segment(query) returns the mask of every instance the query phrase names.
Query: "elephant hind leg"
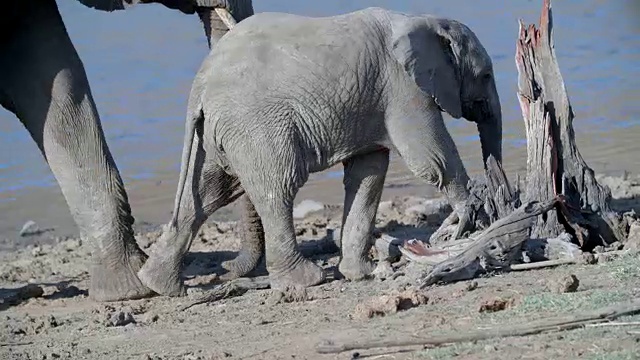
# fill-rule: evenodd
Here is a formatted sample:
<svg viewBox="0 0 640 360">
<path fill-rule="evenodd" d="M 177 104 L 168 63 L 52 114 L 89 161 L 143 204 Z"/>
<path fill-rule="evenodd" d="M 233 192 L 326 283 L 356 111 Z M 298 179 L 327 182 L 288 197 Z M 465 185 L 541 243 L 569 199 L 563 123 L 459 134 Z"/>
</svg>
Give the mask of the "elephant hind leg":
<svg viewBox="0 0 640 360">
<path fill-rule="evenodd" d="M 223 279 L 228 280 L 244 276 L 257 268 L 262 260 L 264 260 L 265 246 L 264 231 L 262 221 L 249 197 L 245 194 L 240 198 L 243 205 L 241 222 L 242 230 L 241 239 L 242 237 L 242 246 L 236 258 L 222 263 L 221 266 L 229 273 L 222 276 Z"/>
<path fill-rule="evenodd" d="M 339 270 L 341 274 L 350 280 L 361 280 L 370 275 L 374 268 L 373 263 L 369 258 L 369 251 L 372 245 L 371 238 L 380 199 L 389 162 L 389 150 L 383 150 L 372 153 L 355 156 L 344 162 L 344 181 L 345 193 L 344 212 L 342 224 L 341 243 L 341 255 Z"/>
<path fill-rule="evenodd" d="M 196 155 L 189 167 L 189 172 L 179 210 L 179 218 L 175 227 L 170 223 L 165 226 L 160 237 L 151 249 L 149 258 L 138 273 L 140 280 L 148 287 L 160 294 L 168 296 L 180 296 L 185 295 L 185 288 L 181 277 L 184 257 L 203 223 L 216 211 L 232 202 L 242 195 L 243 191 L 237 178 L 228 174 L 217 164 L 204 162 L 204 152 L 197 143 L 193 144 Z M 204 166 L 194 166 L 194 164 L 204 164 Z"/>
<path fill-rule="evenodd" d="M 255 141 L 245 139 L 242 153 L 235 154 L 234 168 L 237 172 L 241 182 L 262 221 L 265 237 L 265 260 L 272 288 L 295 295 L 298 290 L 321 283 L 326 279 L 323 269 L 304 257 L 297 248 L 293 219 L 293 201 L 298 190 L 308 178 L 308 171 L 304 163 L 301 150 L 294 139 L 284 140 L 277 136 L 270 137 L 281 141 L 271 144 L 265 144 L 270 138 L 265 135 L 262 139 Z"/>
</svg>

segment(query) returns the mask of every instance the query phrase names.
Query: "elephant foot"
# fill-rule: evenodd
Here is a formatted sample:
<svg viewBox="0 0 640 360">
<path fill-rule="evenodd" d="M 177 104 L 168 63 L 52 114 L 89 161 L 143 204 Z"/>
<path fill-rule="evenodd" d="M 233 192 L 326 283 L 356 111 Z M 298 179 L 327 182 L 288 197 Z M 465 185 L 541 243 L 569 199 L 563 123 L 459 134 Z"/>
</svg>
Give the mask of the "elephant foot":
<svg viewBox="0 0 640 360">
<path fill-rule="evenodd" d="M 157 293 L 162 295 L 174 297 L 186 295 L 186 289 L 181 278 L 181 272 L 180 267 L 181 261 L 176 260 L 176 256 L 151 256 L 138 272 L 138 276 L 142 283 Z"/>
<path fill-rule="evenodd" d="M 269 276 L 272 289 L 280 291 L 284 293 L 288 293 L 296 289 L 302 290 L 308 287 L 320 284 L 325 281 L 326 277 L 324 270 L 309 260 L 303 259 L 293 267 L 287 270 L 279 272 L 270 272 Z"/>
<path fill-rule="evenodd" d="M 351 259 L 343 258 L 340 262 L 338 269 L 341 274 L 347 279 L 353 281 L 363 280 L 369 278 L 373 272 L 375 268 L 375 264 L 371 260 L 367 259 Z"/>
<path fill-rule="evenodd" d="M 141 250 L 137 249 L 131 254 L 130 254 L 122 260 L 114 263 L 103 261 L 94 255 L 94 263 L 90 270 L 90 282 L 89 295 L 92 299 L 102 302 L 128 300 L 144 298 L 155 295 L 154 291 L 144 285 L 136 275 L 137 271 L 143 266 L 147 257 Z"/>
<path fill-rule="evenodd" d="M 262 253 L 258 252 L 254 252 L 242 249 L 237 256 L 237 257 L 232 260 L 225 261 L 220 266 L 229 272 L 221 277 L 223 280 L 232 279 L 244 276 L 248 274 L 253 270 L 257 268 L 262 258 Z"/>
</svg>

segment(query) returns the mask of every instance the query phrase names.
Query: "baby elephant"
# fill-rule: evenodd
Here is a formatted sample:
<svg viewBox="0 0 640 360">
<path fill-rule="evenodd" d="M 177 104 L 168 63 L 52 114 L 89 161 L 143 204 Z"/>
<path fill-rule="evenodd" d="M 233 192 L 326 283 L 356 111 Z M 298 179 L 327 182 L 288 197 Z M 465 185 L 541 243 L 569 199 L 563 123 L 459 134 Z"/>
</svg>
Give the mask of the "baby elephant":
<svg viewBox="0 0 640 360">
<path fill-rule="evenodd" d="M 396 150 L 414 174 L 441 189 L 458 213 L 468 195 L 466 187 L 468 177 L 455 145 L 444 124 L 442 110 L 456 118 L 464 117 L 477 123 L 484 159 L 491 155 L 501 160 L 501 112 L 490 58 L 472 31 L 459 22 L 430 16 L 410 16 L 373 7 L 341 16 L 313 18 L 277 13 L 262 13 L 244 20 L 222 38 L 203 63 L 194 81 L 189 101 L 181 171 L 173 216 L 139 274 L 144 284 L 160 294 L 176 296 L 185 293 L 180 276 L 183 257 L 203 222 L 218 209 L 230 203 L 246 191 L 262 220 L 265 236 L 265 255 L 272 288 L 280 289 L 312 286 L 325 280 L 322 269 L 303 257 L 296 247 L 292 210 L 295 195 L 311 173 L 324 170 L 339 162 L 343 162 L 345 195 L 340 272 L 349 279 L 361 279 L 373 270 L 368 255 L 370 239 L 388 165 L 390 149 Z"/>
</svg>

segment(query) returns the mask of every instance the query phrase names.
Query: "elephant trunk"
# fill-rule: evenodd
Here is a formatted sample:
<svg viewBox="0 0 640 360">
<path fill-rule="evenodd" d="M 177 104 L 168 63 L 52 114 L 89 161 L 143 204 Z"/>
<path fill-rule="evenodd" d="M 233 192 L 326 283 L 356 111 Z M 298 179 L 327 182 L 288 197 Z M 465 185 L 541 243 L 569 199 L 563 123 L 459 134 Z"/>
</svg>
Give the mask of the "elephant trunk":
<svg viewBox="0 0 640 360">
<path fill-rule="evenodd" d="M 498 162 L 502 163 L 502 124 L 501 113 L 488 118 L 483 122 L 477 124 L 481 145 L 483 160 L 485 164 L 491 154 Z"/>
<path fill-rule="evenodd" d="M 475 102 L 470 112 L 469 117 L 464 117 L 476 123 L 480 138 L 483 161 L 486 167 L 486 162 L 491 154 L 498 162 L 502 162 L 502 117 L 500 103 L 497 93 L 486 100 Z"/>
<path fill-rule="evenodd" d="M 203 24 L 209 47 L 211 49 L 229 29 L 220 17 L 213 8 L 221 6 L 214 6 L 217 4 L 210 4 L 213 6 L 205 6 L 206 0 L 201 0 L 197 2 L 199 6 L 196 10 Z M 231 0 L 225 1 L 226 5 L 224 8 L 232 15 L 237 23 L 254 14 L 254 12 L 251 0 Z"/>
</svg>

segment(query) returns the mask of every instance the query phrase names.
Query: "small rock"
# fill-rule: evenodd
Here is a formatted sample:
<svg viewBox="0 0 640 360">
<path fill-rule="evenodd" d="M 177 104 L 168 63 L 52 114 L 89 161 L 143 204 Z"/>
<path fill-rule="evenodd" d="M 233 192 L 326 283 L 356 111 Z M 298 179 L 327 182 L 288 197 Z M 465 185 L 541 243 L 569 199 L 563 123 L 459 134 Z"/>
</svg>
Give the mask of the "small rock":
<svg viewBox="0 0 640 360">
<path fill-rule="evenodd" d="M 124 326 L 131 323 L 136 323 L 136 322 L 133 316 L 130 312 L 120 310 L 110 314 L 107 324 L 107 326 L 112 326 L 116 327 L 120 326 Z"/>
<path fill-rule="evenodd" d="M 425 304 L 428 302 L 428 298 L 421 292 L 413 288 L 411 288 L 403 291 L 393 290 L 390 294 L 374 297 L 365 302 L 357 305 L 353 314 L 353 317 L 359 319 L 368 319 L 377 316 L 385 316 Z"/>
<path fill-rule="evenodd" d="M 383 201 L 379 203 L 378 212 L 379 215 L 387 215 L 391 213 L 394 207 L 394 205 L 393 201 Z"/>
<path fill-rule="evenodd" d="M 607 252 L 608 251 L 615 251 L 620 250 L 623 248 L 623 244 L 617 241 L 610 244 L 605 248 Z"/>
<path fill-rule="evenodd" d="M 24 237 L 41 234 L 43 232 L 42 231 L 37 224 L 33 220 L 29 220 L 24 224 L 19 233 L 20 237 Z"/>
<path fill-rule="evenodd" d="M 583 252 L 578 258 L 578 263 L 581 264 L 585 264 L 589 265 L 596 264 L 598 261 L 596 257 L 591 253 L 587 252 Z"/>
<path fill-rule="evenodd" d="M 293 212 L 293 217 L 296 219 L 302 219 L 307 215 L 313 212 L 323 210 L 325 206 L 321 203 L 313 200 L 304 200 L 294 207 Z"/>
<path fill-rule="evenodd" d="M 394 275 L 394 271 L 390 262 L 385 260 L 381 260 L 379 261 L 378 261 L 377 265 L 372 274 L 375 278 L 376 279 L 380 280 L 384 280 L 393 276 Z"/>
<path fill-rule="evenodd" d="M 494 345 L 488 344 L 484 346 L 484 351 L 487 352 L 494 352 L 498 350 L 496 346 Z"/>
<path fill-rule="evenodd" d="M 629 233 L 626 241 L 624 245 L 624 249 L 627 250 L 627 249 L 640 250 L 640 221 L 636 221 L 631 223 L 629 229 Z"/>
<path fill-rule="evenodd" d="M 494 298 L 484 301 L 480 306 L 479 311 L 480 313 L 487 312 L 495 312 L 505 310 L 511 307 L 515 304 L 515 298 Z"/>
<path fill-rule="evenodd" d="M 619 258 L 622 254 L 618 252 L 602 252 L 604 253 L 599 253 L 595 256 L 598 263 L 606 263 L 614 260 Z"/>
<path fill-rule="evenodd" d="M 81 239 L 70 239 L 64 242 L 64 249 L 69 252 L 73 251 L 81 247 L 82 246 L 82 242 Z"/>
<path fill-rule="evenodd" d="M 565 293 L 576 292 L 579 286 L 579 280 L 575 275 L 571 274 L 570 275 L 564 276 L 558 279 L 552 280 L 547 284 L 547 287 L 551 292 L 560 294 L 561 293 Z"/>
<path fill-rule="evenodd" d="M 44 255 L 44 252 L 41 246 L 40 245 L 36 245 L 31 251 L 32 256 L 36 257 Z"/>
<path fill-rule="evenodd" d="M 478 288 L 478 284 L 477 281 L 470 281 L 472 282 L 468 283 L 465 289 L 467 291 L 472 291 L 477 289 Z"/>
<path fill-rule="evenodd" d="M 149 324 L 157 322 L 159 319 L 159 315 L 155 313 L 151 312 L 149 312 L 145 314 L 144 318 L 144 322 Z"/>
<path fill-rule="evenodd" d="M 265 302 L 265 304 L 269 306 L 273 306 L 282 302 L 285 296 L 283 292 L 275 290 L 273 291 L 272 291 L 270 295 Z"/>
</svg>

